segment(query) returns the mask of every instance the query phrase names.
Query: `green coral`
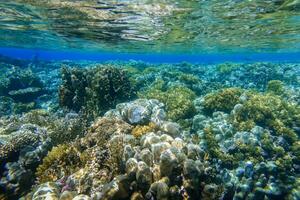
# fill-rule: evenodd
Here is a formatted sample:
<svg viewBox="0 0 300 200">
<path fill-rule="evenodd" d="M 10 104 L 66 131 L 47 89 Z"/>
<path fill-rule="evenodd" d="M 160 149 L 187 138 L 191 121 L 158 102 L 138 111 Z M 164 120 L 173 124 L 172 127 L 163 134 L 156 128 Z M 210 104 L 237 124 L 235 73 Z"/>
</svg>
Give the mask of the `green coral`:
<svg viewBox="0 0 300 200">
<path fill-rule="evenodd" d="M 239 67 L 239 65 L 238 64 L 230 63 L 223 63 L 218 65 L 217 66 L 217 71 L 221 73 L 222 74 L 228 74 L 230 73 Z"/>
<path fill-rule="evenodd" d="M 247 159 L 253 161 L 254 163 L 258 163 L 264 160 L 260 147 L 253 147 L 252 145 L 248 145 L 239 141 L 235 141 L 235 150 L 229 153 L 225 153 L 221 148 L 218 143 L 218 142 L 215 137 L 215 133 L 212 127 L 213 126 L 209 126 L 204 128 L 204 133 L 201 137 L 200 140 L 205 140 L 206 150 L 208 154 L 207 158 L 217 158 L 221 160 L 224 167 L 230 168 L 230 169 L 238 166 L 240 161 L 242 160 L 246 160 Z M 272 148 L 272 142 L 271 144 L 269 139 L 265 139 L 263 144 L 269 145 L 265 148 L 269 148 L 268 147 L 274 151 Z"/>
<path fill-rule="evenodd" d="M 164 85 L 168 85 L 168 87 L 171 85 L 178 85 L 185 86 L 192 90 L 196 89 L 197 90 L 198 86 L 202 83 L 201 79 L 196 75 L 188 73 L 181 68 L 182 67 L 180 64 L 180 68 L 170 68 L 171 66 L 167 64 L 162 64 L 158 66 L 160 67 L 150 65 L 144 66 L 126 66 L 124 69 L 128 74 L 131 82 L 137 90 L 142 90 L 149 89 L 149 86 L 155 85 L 158 80 L 164 80 Z"/>
<path fill-rule="evenodd" d="M 137 76 L 138 78 L 141 74 L 143 72 L 139 69 L 135 67 L 131 66 L 125 66 L 127 67 L 123 67 L 124 72 L 127 74 L 128 74 L 128 78 L 132 86 L 136 88 L 137 86 L 138 88 L 139 82 L 138 80 L 137 82 Z"/>
<path fill-rule="evenodd" d="M 189 74 L 183 73 L 179 75 L 178 78 L 179 81 L 188 85 L 198 84 L 202 82 L 201 81 L 199 77 L 192 74 Z"/>
<path fill-rule="evenodd" d="M 157 67 L 146 67 L 143 71 L 142 73 L 144 74 L 155 73 L 159 72 L 161 70 Z"/>
<path fill-rule="evenodd" d="M 34 109 L 36 110 L 32 110 L 24 115 L 23 122 L 21 123 L 28 123 L 35 124 L 42 127 L 46 127 L 50 126 L 53 122 L 55 117 L 51 115 L 48 111 L 41 109 Z"/>
<path fill-rule="evenodd" d="M 21 117 L 12 115 L 5 123 L 1 124 L 4 128 L 0 129 L 0 134 L 4 134 L 9 135 L 13 132 L 18 130 L 25 124 L 30 124 L 34 126 L 40 127 L 47 131 L 47 138 L 51 139 L 51 143 L 54 147 L 59 144 L 70 142 L 77 138 L 81 138 L 85 133 L 87 124 L 85 120 L 83 119 L 81 115 L 76 114 L 72 113 L 68 114 L 64 117 L 58 116 L 45 110 L 41 109 L 35 109 L 37 110 L 32 110 Z M 13 123 L 15 125 L 13 127 L 9 126 L 10 123 Z"/>
<path fill-rule="evenodd" d="M 240 160 L 244 160 L 248 159 L 251 160 L 256 163 L 263 161 L 264 159 L 262 155 L 262 153 L 261 148 L 257 146 L 255 147 L 254 147 L 250 145 L 246 145 L 248 144 L 236 142 L 236 151 L 233 153 L 232 154 L 236 161 Z"/>
<path fill-rule="evenodd" d="M 113 108 L 116 104 L 133 98 L 134 94 L 129 80 L 125 72 L 119 69 L 111 67 L 107 67 L 103 68 L 97 68 L 93 70 L 87 77 L 88 81 L 89 79 L 87 90 L 86 88 L 87 96 L 87 109 L 94 112 L 94 116 L 96 116 L 109 108 Z"/>
<path fill-rule="evenodd" d="M 234 117 L 235 121 L 239 128 L 241 124 L 250 123 L 254 125 L 256 124 L 270 129 L 275 132 L 276 135 L 282 135 L 285 139 L 291 143 L 297 140 L 298 137 L 293 129 L 292 130 L 293 126 L 299 126 L 300 122 L 300 110 L 299 106 L 287 102 L 278 96 L 270 93 L 264 94 L 256 93 L 252 93 L 248 95 L 248 100 L 242 105 L 240 109 L 236 110 Z"/>
<path fill-rule="evenodd" d="M 295 142 L 292 146 L 291 149 L 296 158 L 297 159 L 295 159 L 297 164 L 300 164 L 300 141 Z"/>
<path fill-rule="evenodd" d="M 59 89 L 59 101 L 60 105 L 69 109 L 71 109 L 75 111 L 78 111 L 84 106 L 86 93 L 85 89 L 87 86 L 86 70 L 77 68 L 73 68 L 71 69 L 66 67 L 62 67 L 61 72 L 62 79 L 62 83 Z"/>
<path fill-rule="evenodd" d="M 277 95 L 283 95 L 285 91 L 284 88 L 284 83 L 282 81 L 278 80 L 272 80 L 268 82 L 266 90 L 268 91 L 266 92 L 270 92 L 273 93 Z"/>
<path fill-rule="evenodd" d="M 228 88 L 212 93 L 211 93 L 205 96 L 203 105 L 205 113 L 211 114 L 216 111 L 230 112 L 234 107 L 235 105 L 239 103 L 240 100 L 239 99 L 241 95 L 243 92 L 241 89 L 237 88 Z"/>
<path fill-rule="evenodd" d="M 197 84 L 201 83 L 201 81 L 199 77 L 195 75 L 189 73 L 185 73 L 181 71 L 174 69 L 176 70 L 166 70 L 161 72 L 161 76 L 164 78 L 166 78 L 172 82 L 176 83 L 177 82 L 181 84 L 182 85 L 184 85 L 191 89 L 193 85 L 197 85 Z"/>
<path fill-rule="evenodd" d="M 250 131 L 254 126 L 258 125 L 270 131 L 271 136 L 268 131 L 261 135 L 261 147 L 254 147 L 243 143 L 235 142 L 235 152 L 225 153 L 222 151 L 215 138 L 215 134 L 213 128 L 209 126 L 204 129 L 204 135 L 200 138 L 205 140 L 208 154 L 213 157 L 219 158 L 223 164 L 229 167 L 233 166 L 237 166 L 239 161 L 247 159 L 257 163 L 264 160 L 262 150 L 266 151 L 269 155 L 273 157 L 274 161 L 281 171 L 292 169 L 292 165 L 295 157 L 298 158 L 300 154 L 297 134 L 294 127 L 299 127 L 300 123 L 300 110 L 299 105 L 288 102 L 280 96 L 276 95 L 272 92 L 260 93 L 253 91 L 242 91 L 239 89 L 234 89 L 230 88 L 209 94 L 205 97 L 203 102 L 205 111 L 210 112 L 217 110 L 230 112 L 228 120 L 233 123 L 235 131 L 242 130 Z M 292 155 L 289 155 L 283 147 L 274 144 L 273 136 L 281 136 L 292 146 L 288 147 L 293 151 Z M 232 95 L 232 90 L 237 91 L 238 96 Z M 226 102 L 231 105 L 227 107 L 222 107 Z M 241 105 L 233 109 L 234 105 L 238 103 Z M 236 97 L 232 103 L 230 103 L 234 96 Z M 224 93 L 229 94 L 227 97 Z M 239 98 L 242 94 L 243 98 Z M 287 159 L 286 163 L 283 161 Z"/>
<path fill-rule="evenodd" d="M 168 118 L 172 120 L 177 121 L 181 119 L 191 118 L 195 113 L 195 108 L 193 104 L 193 101 L 196 97 L 195 93 L 191 90 L 186 87 L 182 86 L 173 86 L 164 90 L 163 88 L 164 82 L 160 79 L 154 86 L 145 92 L 138 94 L 142 98 L 152 99 L 156 99 L 160 101 L 165 104 Z"/>
<path fill-rule="evenodd" d="M 36 173 L 37 180 L 41 183 L 47 182 L 50 181 L 55 181 L 59 179 L 69 175 L 75 172 L 85 165 L 86 159 L 87 161 L 87 156 L 78 151 L 74 146 L 66 144 L 64 144 L 53 148 L 43 160 L 42 164 L 38 166 Z"/>
<path fill-rule="evenodd" d="M 21 121 L 19 121 L 20 125 L 24 123 L 33 124 L 43 127 L 47 129 L 48 136 L 51 140 L 51 144 L 54 146 L 61 144 L 70 142 L 77 138 L 81 138 L 85 133 L 87 124 L 81 115 L 71 113 L 63 117 L 56 116 L 45 110 L 40 109 L 36 109 L 29 112 L 25 114 Z"/>
<path fill-rule="evenodd" d="M 215 134 L 211 126 L 209 126 L 203 129 L 204 133 L 200 140 L 205 140 L 206 142 L 206 146 L 207 154 L 205 157 L 205 159 L 213 158 L 217 158 L 221 160 L 222 160 L 223 164 L 222 165 L 228 167 L 226 168 L 231 168 L 238 165 L 238 159 L 232 155 L 222 152 L 219 145 L 216 139 L 215 138 Z"/>
</svg>

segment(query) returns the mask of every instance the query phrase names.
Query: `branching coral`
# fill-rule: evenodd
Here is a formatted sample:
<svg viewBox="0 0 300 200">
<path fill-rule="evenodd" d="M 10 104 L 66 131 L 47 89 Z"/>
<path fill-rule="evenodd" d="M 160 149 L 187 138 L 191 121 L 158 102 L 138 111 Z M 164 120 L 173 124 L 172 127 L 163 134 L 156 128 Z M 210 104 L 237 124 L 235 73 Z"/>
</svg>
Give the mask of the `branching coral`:
<svg viewBox="0 0 300 200">
<path fill-rule="evenodd" d="M 86 155 L 83 154 L 78 151 L 74 146 L 66 144 L 64 144 L 53 148 L 43 160 L 42 164 L 37 168 L 37 170 L 36 175 L 39 182 L 42 183 L 49 181 L 55 181 L 71 174 L 83 167 L 86 161 Z"/>
<path fill-rule="evenodd" d="M 197 84 L 199 84 L 201 81 L 199 77 L 192 74 L 189 74 L 183 73 L 178 76 L 178 80 L 188 85 Z"/>
<path fill-rule="evenodd" d="M 281 135 L 290 142 L 294 142 L 297 138 L 297 136 L 293 129 L 294 126 L 298 126 L 299 124 L 300 110 L 299 106 L 292 104 L 288 103 L 282 99 L 278 96 L 271 94 L 265 94 L 253 93 L 248 96 L 248 100 L 235 112 L 234 117 L 239 127 L 241 123 L 249 122 L 257 124 L 262 126 L 267 127 L 274 131 L 276 135 Z"/>
<path fill-rule="evenodd" d="M 111 67 L 107 67 L 103 68 L 95 68 L 87 77 L 88 81 L 89 79 L 87 90 L 86 88 L 87 96 L 87 102 L 86 106 L 89 111 L 95 112 L 94 116 L 96 116 L 100 113 L 108 109 L 114 107 L 118 103 L 131 99 L 134 95 L 130 82 L 125 72 L 119 69 Z"/>
<path fill-rule="evenodd" d="M 97 120 L 91 127 L 85 137 L 81 139 L 80 144 L 81 142 L 81 146 L 87 147 L 91 147 L 96 145 L 100 147 L 104 147 L 109 139 L 114 135 L 123 134 L 130 134 L 132 130 L 133 127 L 127 123 L 121 120 L 115 118 L 111 118 L 103 117 Z"/>
<path fill-rule="evenodd" d="M 99 66 L 94 68 L 88 69 L 83 69 L 75 68 L 71 69 L 67 68 L 62 68 L 62 78 L 63 82 L 60 88 L 60 105 L 69 109 L 76 111 L 84 110 L 89 117 L 93 119 L 103 112 L 110 108 L 114 107 L 118 103 L 130 99 L 134 97 L 134 92 L 126 73 L 120 69 L 112 67 L 107 66 L 103 67 Z"/>
<path fill-rule="evenodd" d="M 232 155 L 222 152 L 214 135 L 215 135 L 213 131 L 212 127 L 206 127 L 204 130 L 204 134 L 202 138 L 201 139 L 205 140 L 206 144 L 207 154 L 206 159 L 212 158 L 216 158 L 220 159 L 223 163 L 223 166 L 229 167 L 230 168 L 236 166 L 237 166 L 237 164 L 238 160 L 233 157 Z"/>
<path fill-rule="evenodd" d="M 208 94 L 204 99 L 204 105 L 203 103 L 204 110 L 206 113 L 211 114 L 216 111 L 230 112 L 237 103 L 239 103 L 239 99 L 242 93 L 242 90 L 238 88 L 226 88 L 228 89 L 223 89 L 217 92 Z"/>
<path fill-rule="evenodd" d="M 59 89 L 59 95 L 60 105 L 66 107 L 75 111 L 79 111 L 84 104 L 86 93 L 85 89 L 87 86 L 86 70 L 75 68 L 70 69 L 66 67 L 62 67 L 61 71 L 62 77 L 62 84 Z"/>
<path fill-rule="evenodd" d="M 75 113 L 71 113 L 62 118 L 56 118 L 52 119 L 52 121 L 48 126 L 49 132 L 49 136 L 51 139 L 51 141 L 54 146 L 56 145 L 65 143 L 70 142 L 77 138 L 81 138 L 85 134 L 86 130 L 86 123 L 84 119 L 83 119 L 81 115 L 73 114 Z"/>
<path fill-rule="evenodd" d="M 62 117 L 55 115 L 53 115 L 47 111 L 39 109 L 41 110 L 33 110 L 27 113 L 20 118 L 15 119 L 13 122 L 16 129 L 24 124 L 31 124 L 36 125 L 44 129 L 47 133 L 47 137 L 51 139 L 51 143 L 54 147 L 59 144 L 70 142 L 76 138 L 81 137 L 85 134 L 86 128 L 86 123 L 82 116 L 75 113 L 68 113 L 66 116 Z M 12 117 L 11 121 L 13 120 Z M 10 133 L 5 133 L 8 134 Z"/>
<path fill-rule="evenodd" d="M 27 130 L 23 130 L 25 131 L 18 134 L 14 134 L 7 143 L 2 146 L 0 146 L 0 160 L 1 162 L 6 161 L 17 159 L 18 153 L 24 148 L 29 145 L 33 146 L 37 145 L 40 140 L 40 137 L 32 132 Z"/>
<path fill-rule="evenodd" d="M 272 80 L 268 82 L 266 90 L 268 91 L 266 92 L 271 92 L 277 95 L 283 95 L 284 93 L 284 83 L 282 81 L 278 80 Z"/>
</svg>

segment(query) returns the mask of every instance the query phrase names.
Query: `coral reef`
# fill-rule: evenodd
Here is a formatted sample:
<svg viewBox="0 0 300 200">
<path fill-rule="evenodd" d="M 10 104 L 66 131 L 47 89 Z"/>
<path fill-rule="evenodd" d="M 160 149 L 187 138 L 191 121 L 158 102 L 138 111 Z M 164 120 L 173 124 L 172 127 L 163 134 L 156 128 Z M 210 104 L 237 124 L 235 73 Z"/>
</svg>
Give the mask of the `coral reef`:
<svg viewBox="0 0 300 200">
<path fill-rule="evenodd" d="M 6 133 L 11 132 L 7 135 L 0 135 L 0 138 L 4 140 L 4 144 L 0 145 L 0 171 L 1 175 L 0 184 L 0 191 L 4 192 L 5 196 L 12 198 L 29 189 L 34 182 L 34 173 L 35 169 L 38 165 L 42 157 L 46 155 L 48 150 L 51 146 L 51 142 L 45 135 L 45 130 L 37 125 L 31 124 L 22 124 L 21 127 L 15 127 L 17 126 L 14 122 L 6 126 L 11 130 L 5 130 Z"/>
<path fill-rule="evenodd" d="M 222 90 L 215 93 L 207 94 L 209 95 L 205 96 L 203 105 L 204 109 L 207 113 L 211 114 L 216 111 L 220 111 L 227 112 L 231 111 L 235 105 L 239 102 L 239 99 L 243 91 L 237 88 L 228 88 L 226 89 L 222 89 Z"/>
<path fill-rule="evenodd" d="M 11 67 L 12 70 L 8 70 L 3 76 L 5 77 L 1 79 L 0 88 L 0 96 L 5 96 L 10 97 L 14 100 L 18 102 L 22 102 L 25 103 L 34 101 L 34 100 L 44 92 L 44 87 L 42 81 L 29 69 L 23 69 L 16 67 Z"/>
<path fill-rule="evenodd" d="M 300 125 L 299 120 L 300 113 L 300 109 L 298 105 L 291 104 L 282 99 L 278 96 L 270 94 L 251 94 L 247 96 L 248 100 L 236 109 L 234 109 L 234 120 L 238 123 L 244 123 L 253 122 L 261 126 L 267 127 L 274 131 L 276 135 L 280 135 L 284 137 L 288 142 L 292 143 L 297 140 L 297 136 L 292 127 L 297 127 Z"/>
<path fill-rule="evenodd" d="M 62 67 L 61 72 L 62 84 L 59 89 L 59 95 L 60 105 L 66 107 L 75 111 L 79 111 L 84 104 L 84 99 L 86 95 L 86 93 L 85 89 L 87 86 L 87 82 L 85 72 L 86 71 L 75 68 L 70 69 L 66 67 Z"/>
<path fill-rule="evenodd" d="M 82 119 L 76 114 L 69 114 L 63 117 L 52 115 L 46 111 L 40 110 L 34 110 L 20 117 L 18 116 L 4 117 L 0 118 L 0 169 L 1 176 L 0 183 L 0 191 L 4 193 L 6 198 L 15 198 L 29 189 L 35 180 L 35 171 L 52 146 L 72 141 L 76 138 L 81 137 L 84 133 L 84 123 L 82 123 Z"/>
<path fill-rule="evenodd" d="M 299 85 L 299 80 L 297 77 L 298 71 L 294 68 L 296 64 L 288 64 L 266 63 L 249 63 L 251 64 L 243 63 L 238 64 L 234 63 L 227 63 L 225 64 L 221 64 L 217 66 L 212 66 L 208 68 L 207 72 L 204 72 L 200 80 L 207 80 L 208 84 L 219 83 L 224 86 L 229 87 L 239 87 L 249 89 L 255 89 L 261 91 L 265 90 L 269 81 L 278 80 L 288 84 Z"/>
<path fill-rule="evenodd" d="M 178 87 L 171 87 L 164 91 L 163 90 L 159 84 L 158 82 L 155 86 L 144 93 L 139 94 L 139 96 L 148 98 L 149 99 L 156 99 L 160 101 L 165 104 L 167 113 L 167 116 L 170 120 L 177 121 L 181 119 L 185 119 L 193 117 L 195 110 L 194 106 L 192 102 L 195 98 L 196 97 L 195 93 L 191 90 L 185 87 L 180 86 Z"/>
<path fill-rule="evenodd" d="M 209 94 L 200 100 L 200 106 L 203 111 L 208 114 L 211 114 L 216 111 L 221 111 L 231 113 L 232 120 L 239 130 L 250 130 L 256 125 L 262 126 L 268 128 L 273 131 L 278 135 L 282 135 L 287 140 L 292 143 L 297 140 L 297 136 L 293 127 L 299 127 L 299 116 L 300 110 L 299 105 L 288 102 L 279 96 L 275 95 L 274 92 L 270 93 L 271 88 L 268 93 L 263 94 L 252 91 L 243 92 L 242 90 L 234 88 L 228 88 L 215 93 Z M 273 81 L 269 87 L 274 88 Z"/>
<path fill-rule="evenodd" d="M 0 96 L 1 100 L 0 107 L 0 114 L 5 115 L 9 115 L 15 113 L 24 113 L 29 111 L 38 107 L 37 102 L 39 97 L 40 97 L 48 92 L 44 85 L 39 76 L 35 73 L 29 68 L 23 69 L 19 67 L 15 66 L 8 65 L 8 66 L 3 68 L 0 78 Z"/>
<path fill-rule="evenodd" d="M 29 102 L 20 102 L 8 95 L 1 95 L 0 100 L 0 199 L 7 199 L 89 199 L 172 199 L 176 200 L 197 199 L 299 199 L 299 176 L 300 154 L 299 135 L 300 131 L 299 84 L 299 64 L 249 63 L 229 63 L 214 65 L 190 64 L 186 63 L 174 64 L 151 64 L 139 62 L 121 62 L 114 61 L 101 64 L 92 61 L 72 62 L 65 62 L 32 63 L 32 75 L 43 81 L 43 87 L 48 93 L 34 98 Z M 7 80 L 10 64 L 1 69 L 0 80 Z M 63 63 L 62 76 L 59 81 L 59 68 Z M 135 90 L 141 99 L 130 100 L 135 94 Z M 14 112 L 25 112 L 21 115 L 13 115 Z M 58 88 L 61 108 L 58 106 Z M 31 110 L 36 107 L 45 109 Z"/>
<path fill-rule="evenodd" d="M 132 88 L 129 80 L 125 72 L 120 69 L 112 67 L 106 66 L 103 67 L 99 66 L 94 68 L 88 69 L 72 68 L 62 67 L 62 85 L 60 86 L 59 93 L 60 105 L 69 109 L 77 112 L 83 109 L 92 119 L 98 116 L 110 108 L 114 107 L 118 103 L 128 100 L 134 97 L 134 92 Z"/>
<path fill-rule="evenodd" d="M 282 81 L 276 80 L 272 80 L 268 82 L 266 90 L 269 92 L 271 92 L 277 95 L 283 95 L 285 91 L 284 88 L 284 83 Z"/>
<path fill-rule="evenodd" d="M 91 127 L 88 133 L 75 144 L 81 151 L 86 152 L 89 156 L 85 166 L 73 174 L 67 177 L 63 187 L 67 190 L 78 194 L 86 194 L 86 198 L 107 199 L 124 199 L 137 198 L 150 199 L 154 198 L 167 199 L 172 195 L 177 198 L 184 199 L 180 196 L 184 193 L 189 198 L 196 199 L 206 195 L 209 198 L 218 199 L 222 194 L 222 186 L 212 185 L 210 189 L 206 188 L 199 189 L 204 182 L 209 184 L 216 180 L 216 175 L 213 173 L 208 173 L 209 164 L 200 161 L 204 156 L 204 152 L 201 152 L 200 148 L 192 144 L 186 144 L 181 138 L 174 138 L 164 132 L 157 130 L 142 135 L 138 140 L 130 134 L 134 127 L 119 119 L 106 117 L 97 120 Z M 136 127 L 143 125 L 142 121 L 135 123 Z M 147 121 L 151 121 L 151 115 L 147 115 Z M 36 194 L 39 188 L 31 194 Z M 61 191 L 58 196 L 64 195 Z M 55 174 L 61 174 L 61 171 Z"/>
<path fill-rule="evenodd" d="M 156 124 L 160 124 L 165 120 L 166 116 L 164 109 L 164 104 L 163 104 L 157 100 L 153 99 L 148 100 L 146 99 L 138 99 L 136 100 L 131 102 L 118 104 L 115 109 L 110 110 L 106 113 L 105 114 L 106 117 L 115 117 L 123 120 L 131 124 L 147 124 L 150 122 L 152 122 Z"/>
<path fill-rule="evenodd" d="M 85 165 L 85 160 L 86 160 L 85 156 L 80 153 L 77 149 L 72 146 L 67 144 L 63 144 L 55 147 L 51 150 L 43 160 L 41 165 L 37 168 L 36 174 L 37 180 L 41 183 L 52 181 L 56 181 L 60 178 L 66 177 L 70 175 L 78 170 Z"/>
<path fill-rule="evenodd" d="M 237 70 L 239 67 L 239 65 L 234 63 L 222 63 L 218 65 L 217 66 L 217 71 L 221 73 L 219 74 L 229 74 L 235 70 Z"/>
<path fill-rule="evenodd" d="M 132 135 L 135 137 L 140 137 L 145 134 L 150 132 L 154 132 L 157 128 L 157 125 L 155 123 L 151 122 L 147 125 L 137 125 L 132 131 Z"/>
<path fill-rule="evenodd" d="M 222 110 L 228 113 L 214 111 L 220 110 L 220 104 L 214 103 L 210 104 L 212 114 L 207 116 L 207 110 L 205 106 L 207 97 L 216 96 L 217 93 L 208 94 L 194 101 L 196 107 L 199 113 L 193 118 L 193 129 L 199 137 L 198 141 L 201 148 L 208 153 L 207 158 L 211 158 L 218 159 L 218 163 L 222 168 L 222 173 L 223 180 L 226 176 L 225 195 L 228 199 L 252 198 L 256 199 L 266 197 L 271 199 L 282 198 L 291 194 L 289 189 L 296 183 L 295 176 L 298 172 L 297 166 L 298 164 L 297 158 L 298 154 L 297 146 L 299 139 L 296 133 L 299 120 L 299 106 L 289 102 L 269 91 L 266 93 L 260 93 L 252 91 L 244 91 L 237 96 L 235 104 L 233 102 L 228 110 Z"/>
</svg>

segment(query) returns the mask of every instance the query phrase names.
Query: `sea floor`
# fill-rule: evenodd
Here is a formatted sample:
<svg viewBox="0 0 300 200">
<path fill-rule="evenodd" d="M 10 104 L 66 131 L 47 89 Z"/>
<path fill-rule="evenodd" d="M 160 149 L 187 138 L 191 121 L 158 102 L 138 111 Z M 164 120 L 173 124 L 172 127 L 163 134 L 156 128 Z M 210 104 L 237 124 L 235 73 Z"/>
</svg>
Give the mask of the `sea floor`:
<svg viewBox="0 0 300 200">
<path fill-rule="evenodd" d="M 101 199 L 109 200 L 122 199 L 140 200 L 221 199 L 300 199 L 300 67 L 300 63 L 241 63 L 193 64 L 184 62 L 176 64 L 155 64 L 133 61 L 128 62 L 114 61 L 107 62 L 85 61 L 41 61 L 17 60 L 1 56 L 0 66 L 0 199 L 58 199 L 62 200 Z"/>
</svg>

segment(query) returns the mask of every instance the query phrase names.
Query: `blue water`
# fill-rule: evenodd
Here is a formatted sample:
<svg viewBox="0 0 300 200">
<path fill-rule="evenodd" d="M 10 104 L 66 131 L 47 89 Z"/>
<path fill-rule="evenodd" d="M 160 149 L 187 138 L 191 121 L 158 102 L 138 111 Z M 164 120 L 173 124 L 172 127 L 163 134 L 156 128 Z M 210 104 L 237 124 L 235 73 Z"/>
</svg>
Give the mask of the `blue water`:
<svg viewBox="0 0 300 200">
<path fill-rule="evenodd" d="M 109 52 L 105 51 L 101 52 L 92 52 L 80 50 L 64 50 L 60 51 L 56 50 L 30 49 L 16 48 L 12 48 L 0 47 L 0 55 L 2 55 L 18 59 L 24 59 L 29 60 L 34 59 L 49 60 L 69 60 L 74 61 L 83 60 L 98 61 L 100 62 L 116 60 L 124 61 L 128 61 L 132 60 L 141 61 L 152 63 L 177 63 L 181 62 L 198 63 L 211 63 L 234 62 L 300 62 L 300 52 L 284 53 L 255 53 L 251 52 L 245 53 L 223 53 L 225 54 L 218 53 L 212 54 L 214 53 L 206 54 L 205 53 L 199 54 L 187 54 L 149 53 L 127 53 Z"/>
</svg>

